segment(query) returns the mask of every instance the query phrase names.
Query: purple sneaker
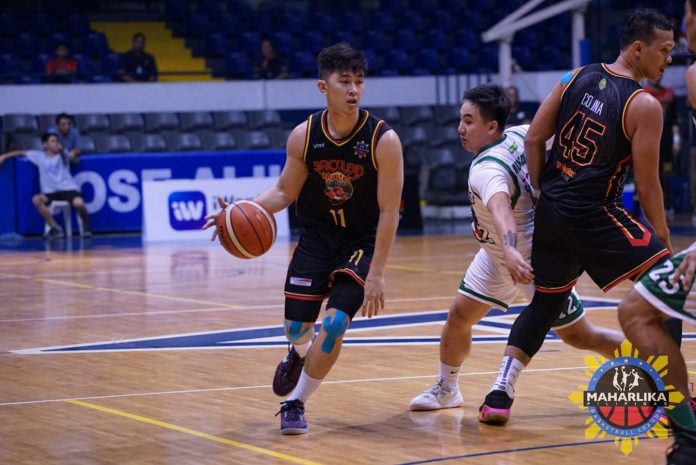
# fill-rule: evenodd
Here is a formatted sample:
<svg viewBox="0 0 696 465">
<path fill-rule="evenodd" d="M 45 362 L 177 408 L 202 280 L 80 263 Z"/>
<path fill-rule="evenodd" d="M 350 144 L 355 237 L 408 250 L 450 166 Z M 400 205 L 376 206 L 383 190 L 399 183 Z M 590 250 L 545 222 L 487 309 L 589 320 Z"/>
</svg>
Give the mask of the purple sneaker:
<svg viewBox="0 0 696 465">
<path fill-rule="evenodd" d="M 504 390 L 492 390 L 486 396 L 484 402 L 479 409 L 479 414 L 478 418 L 479 422 L 491 425 L 502 426 L 508 422 L 510 417 L 510 411 L 513 401 Z"/>
<path fill-rule="evenodd" d="M 288 353 L 281 362 L 277 366 L 273 380 L 273 390 L 276 395 L 281 396 L 286 396 L 291 393 L 296 386 L 299 380 L 304 364 L 305 359 L 300 356 L 291 344 Z"/>
<path fill-rule="evenodd" d="M 303 402 L 298 399 L 294 399 L 281 402 L 281 409 L 276 415 L 281 415 L 280 422 L 281 434 L 286 435 L 296 435 L 308 433 L 308 426 L 304 414 L 305 410 Z"/>
</svg>

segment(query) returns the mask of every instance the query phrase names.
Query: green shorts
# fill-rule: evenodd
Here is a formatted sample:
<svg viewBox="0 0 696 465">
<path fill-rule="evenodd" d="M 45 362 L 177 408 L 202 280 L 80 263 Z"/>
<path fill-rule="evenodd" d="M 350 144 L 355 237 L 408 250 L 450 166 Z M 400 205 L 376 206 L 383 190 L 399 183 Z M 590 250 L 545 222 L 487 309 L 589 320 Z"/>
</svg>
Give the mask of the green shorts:
<svg viewBox="0 0 696 465">
<path fill-rule="evenodd" d="M 634 289 L 653 306 L 669 316 L 681 319 L 696 325 L 696 297 L 693 285 L 690 289 L 686 289 L 681 281 L 676 286 L 669 282 L 669 278 L 681 263 L 689 249 L 688 249 L 651 268 L 634 286 Z"/>
</svg>

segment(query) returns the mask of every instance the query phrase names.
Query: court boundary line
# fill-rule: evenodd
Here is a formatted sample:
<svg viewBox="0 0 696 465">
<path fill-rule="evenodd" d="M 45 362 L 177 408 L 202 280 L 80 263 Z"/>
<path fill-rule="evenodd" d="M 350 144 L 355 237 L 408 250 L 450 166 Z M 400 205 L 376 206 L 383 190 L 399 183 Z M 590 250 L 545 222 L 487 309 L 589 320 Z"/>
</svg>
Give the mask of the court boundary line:
<svg viewBox="0 0 696 465">
<path fill-rule="evenodd" d="M 197 437 L 264 455 L 294 463 L 305 465 L 321 465 L 320 463 L 264 448 L 200 431 L 128 412 L 91 403 L 78 400 L 68 400 L 67 403 L 95 410 L 152 425 Z"/>
<path fill-rule="evenodd" d="M 236 391 L 256 389 L 266 389 L 271 387 L 271 384 L 258 385 L 197 389 L 166 391 L 161 391 L 119 394 L 96 396 L 83 396 L 71 398 L 49 399 L 8 402 L 0 403 L 0 407 L 62 402 L 77 400 L 89 400 L 110 399 L 134 397 L 144 397 L 161 395 L 184 394 L 189 394 L 213 392 Z M 435 379 L 434 373 L 427 375 L 423 375 L 396 377 L 369 378 L 346 380 L 325 381 L 321 384 L 348 384 L 391 381 L 402 381 L 422 379 Z M 580 366 L 526 369 L 524 373 L 539 373 L 559 371 L 586 370 L 587 366 L 584 365 Z M 498 371 L 482 371 L 480 372 L 474 372 L 460 373 L 460 377 L 465 377 L 498 374 Z M 686 362 L 689 363 L 696 363 L 696 361 Z"/>
<path fill-rule="evenodd" d="M 541 446 L 531 446 L 520 448 L 508 449 L 493 451 L 473 453 L 464 455 L 444 457 L 408 462 L 400 463 L 396 465 L 420 465 L 473 458 L 507 454 L 519 452 L 526 452 L 539 450 L 565 448 L 610 443 L 616 442 L 614 439 L 608 439 L 606 440 L 601 440 L 585 442 L 566 443 L 554 444 L 549 444 Z M 665 440 L 661 438 L 640 437 L 641 440 Z"/>
</svg>

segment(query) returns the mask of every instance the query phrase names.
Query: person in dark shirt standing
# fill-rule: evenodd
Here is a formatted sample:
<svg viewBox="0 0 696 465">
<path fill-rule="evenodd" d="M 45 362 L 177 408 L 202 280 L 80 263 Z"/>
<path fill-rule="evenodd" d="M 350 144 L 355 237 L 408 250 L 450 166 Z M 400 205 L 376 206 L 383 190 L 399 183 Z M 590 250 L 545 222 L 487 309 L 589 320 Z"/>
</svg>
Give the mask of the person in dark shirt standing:
<svg viewBox="0 0 696 465">
<path fill-rule="evenodd" d="M 287 64 L 285 58 L 277 53 L 272 41 L 268 38 L 264 38 L 261 42 L 261 54 L 258 62 L 255 67 L 254 74 L 255 78 L 260 79 L 283 79 L 287 78 Z"/>
<path fill-rule="evenodd" d="M 133 35 L 132 49 L 120 56 L 118 74 L 119 80 L 125 82 L 153 82 L 158 80 L 158 71 L 155 59 L 151 54 L 145 52 L 146 39 L 144 33 L 137 33 Z"/>
<path fill-rule="evenodd" d="M 620 42 L 620 54 L 612 64 L 594 63 L 566 74 L 546 98 L 535 115 L 524 141 L 532 187 L 540 195 L 536 209 L 532 256 L 535 290 L 532 302 L 522 312 L 513 325 L 498 376 L 480 409 L 479 421 L 492 424 L 505 424 L 509 419 L 517 377 L 540 348 L 553 322 L 563 310 L 568 295 L 583 271 L 605 292 L 626 279 L 637 279 L 647 270 L 670 254 L 671 247 L 659 178 L 659 147 L 662 128 L 662 105 L 640 86 L 640 80 L 660 78 L 671 61 L 671 52 L 675 45 L 672 24 L 665 16 L 654 10 L 634 10 L 628 15 Z M 623 208 L 622 193 L 628 170 L 633 164 L 636 186 L 644 213 L 653 231 Z M 546 143 L 554 135 L 554 140 L 550 155 L 546 161 Z M 677 320 L 673 335 L 680 338 L 681 326 Z"/>
<path fill-rule="evenodd" d="M 363 54 L 344 42 L 322 49 L 318 57 L 319 71 L 318 89 L 326 97 L 327 109 L 313 114 L 294 129 L 288 137 L 286 162 L 276 186 L 260 194 L 255 201 L 275 213 L 296 202 L 298 216 L 303 222 L 303 228 L 286 275 L 285 288 L 285 333 L 291 344 L 289 352 L 277 367 L 273 382 L 273 391 L 280 396 L 291 395 L 281 404 L 281 434 L 304 434 L 309 430 L 304 414 L 306 401 L 318 388 L 334 364 L 340 352 L 344 334 L 357 311 L 371 318 L 384 308 L 385 267 L 397 230 L 403 182 L 403 156 L 399 137 L 387 124 L 359 106 L 364 91 L 367 62 Z M 321 316 L 319 333 L 313 341 L 315 322 L 320 315 L 322 303 L 328 297 L 326 309 Z M 206 229 L 215 225 L 218 212 L 207 216 Z M 223 200 L 219 200 L 221 207 L 227 206 Z"/>
</svg>

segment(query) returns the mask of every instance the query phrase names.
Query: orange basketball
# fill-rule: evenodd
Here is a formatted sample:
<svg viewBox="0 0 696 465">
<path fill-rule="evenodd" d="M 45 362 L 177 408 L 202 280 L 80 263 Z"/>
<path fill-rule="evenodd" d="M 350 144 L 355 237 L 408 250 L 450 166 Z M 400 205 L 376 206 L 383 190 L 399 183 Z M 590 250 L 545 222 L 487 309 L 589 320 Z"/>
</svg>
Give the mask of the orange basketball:
<svg viewBox="0 0 696 465">
<path fill-rule="evenodd" d="M 219 239 L 224 249 L 235 257 L 246 259 L 256 258 L 268 251 L 275 241 L 277 228 L 274 216 L 262 206 L 252 201 L 243 200 L 228 205 L 217 218 L 216 226 Z"/>
</svg>

